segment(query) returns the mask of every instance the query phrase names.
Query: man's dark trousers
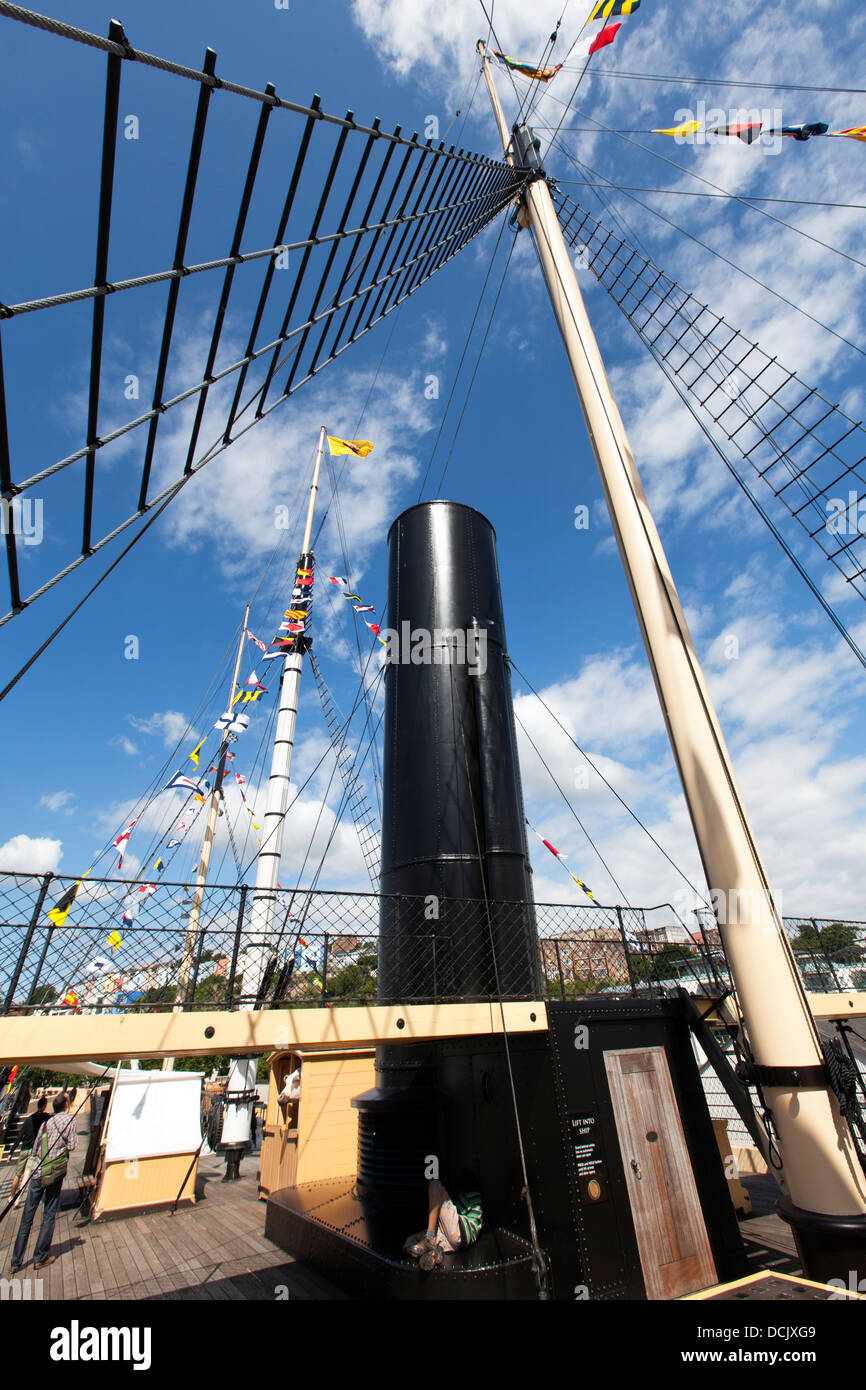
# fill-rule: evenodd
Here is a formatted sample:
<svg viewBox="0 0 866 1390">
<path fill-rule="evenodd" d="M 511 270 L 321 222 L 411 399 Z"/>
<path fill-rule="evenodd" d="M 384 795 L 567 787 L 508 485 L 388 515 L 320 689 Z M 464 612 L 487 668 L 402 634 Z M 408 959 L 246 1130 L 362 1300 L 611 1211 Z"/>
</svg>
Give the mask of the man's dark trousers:
<svg viewBox="0 0 866 1390">
<path fill-rule="evenodd" d="M 43 1198 L 45 1203 L 41 1226 L 34 1254 L 34 1263 L 41 1263 L 47 1258 L 51 1243 L 63 1185 L 63 1177 L 58 1178 L 56 1182 L 44 1189 L 41 1185 L 40 1180 L 37 1175 L 29 1183 L 23 1212 L 13 1251 L 11 1264 L 16 1267 L 23 1266 L 26 1249 L 33 1221 L 40 1202 Z"/>
</svg>

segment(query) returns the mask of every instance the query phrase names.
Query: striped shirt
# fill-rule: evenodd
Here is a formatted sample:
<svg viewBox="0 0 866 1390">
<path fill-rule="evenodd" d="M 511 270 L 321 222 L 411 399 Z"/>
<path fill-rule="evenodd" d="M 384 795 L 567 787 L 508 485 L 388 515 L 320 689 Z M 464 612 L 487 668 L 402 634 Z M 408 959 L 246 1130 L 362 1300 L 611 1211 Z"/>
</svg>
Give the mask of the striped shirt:
<svg viewBox="0 0 866 1390">
<path fill-rule="evenodd" d="M 47 1139 L 47 1159 L 57 1158 L 74 1150 L 77 1146 L 78 1139 L 75 1118 L 66 1112 L 54 1113 L 42 1129 L 33 1146 L 33 1152 L 38 1158 L 42 1158 L 42 1140 L 43 1134 Z"/>
<path fill-rule="evenodd" d="M 475 1242 L 480 1234 L 483 1222 L 481 1195 L 476 1189 L 459 1195 L 455 1205 L 457 1211 L 463 1245 L 468 1246 Z"/>
</svg>

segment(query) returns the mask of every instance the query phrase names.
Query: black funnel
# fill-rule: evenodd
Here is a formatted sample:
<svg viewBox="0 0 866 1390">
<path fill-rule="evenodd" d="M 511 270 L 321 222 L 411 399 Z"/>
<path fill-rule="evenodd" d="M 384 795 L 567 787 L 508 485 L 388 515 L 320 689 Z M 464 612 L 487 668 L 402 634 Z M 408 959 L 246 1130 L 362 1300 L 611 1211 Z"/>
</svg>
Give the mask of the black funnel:
<svg viewBox="0 0 866 1390">
<path fill-rule="evenodd" d="M 439 500 L 413 507 L 398 517 L 389 531 L 388 630 L 390 660 L 385 674 L 384 800 L 380 882 L 382 894 L 405 894 L 421 900 L 404 907 L 384 903 L 380 927 L 379 1002 L 414 999 L 537 996 L 537 948 L 525 830 L 495 539 L 491 523 L 473 508 Z"/>
<path fill-rule="evenodd" d="M 380 1003 L 540 996 L 539 963 L 495 540 L 492 524 L 473 508 L 443 500 L 414 506 L 396 518 L 389 533 L 388 617 L 385 685 L 384 782 L 378 994 Z M 436 1151 L 436 1114 L 440 1098 L 433 1084 L 433 1045 L 382 1046 L 377 1053 L 378 1087 L 353 1102 L 361 1112 L 359 1186 L 362 1192 L 422 1185 L 424 1156 Z"/>
</svg>

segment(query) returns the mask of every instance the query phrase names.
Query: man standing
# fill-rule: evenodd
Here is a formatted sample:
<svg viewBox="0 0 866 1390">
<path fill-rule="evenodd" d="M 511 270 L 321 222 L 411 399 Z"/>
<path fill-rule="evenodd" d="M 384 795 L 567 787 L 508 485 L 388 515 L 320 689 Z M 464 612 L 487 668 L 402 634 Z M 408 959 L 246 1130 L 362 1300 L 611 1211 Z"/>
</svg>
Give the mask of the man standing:
<svg viewBox="0 0 866 1390">
<path fill-rule="evenodd" d="M 44 1197 L 44 1212 L 34 1255 L 34 1266 L 38 1269 L 53 1263 L 57 1257 L 49 1254 L 53 1232 L 69 1155 L 77 1146 L 77 1131 L 74 1117 L 66 1113 L 68 1108 L 68 1095 L 60 1094 L 53 1101 L 54 1113 L 41 1130 L 34 1144 L 35 1171 L 28 1186 L 25 1204 L 12 1255 L 11 1266 L 13 1274 L 23 1267 L 24 1257 L 33 1221 L 40 1202 Z M 50 1182 L 43 1186 L 44 1178 L 51 1178 Z"/>
</svg>

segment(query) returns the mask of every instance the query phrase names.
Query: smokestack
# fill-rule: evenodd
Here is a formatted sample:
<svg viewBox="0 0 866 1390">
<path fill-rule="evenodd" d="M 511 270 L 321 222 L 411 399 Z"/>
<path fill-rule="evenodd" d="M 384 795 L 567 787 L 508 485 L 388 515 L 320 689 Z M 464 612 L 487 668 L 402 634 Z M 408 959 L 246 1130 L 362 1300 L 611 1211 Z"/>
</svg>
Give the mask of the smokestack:
<svg viewBox="0 0 866 1390">
<path fill-rule="evenodd" d="M 539 996 L 539 963 L 498 569 L 493 527 L 477 510 L 454 502 L 437 501 L 412 507 L 397 518 L 389 532 L 388 618 L 385 685 L 384 785 L 378 985 L 380 1003 Z M 423 1155 L 435 1150 L 436 1113 L 442 1100 L 434 1085 L 433 1045 L 382 1046 L 377 1053 L 377 1088 L 353 1102 L 361 1112 L 359 1188 L 416 1187 L 423 1179 Z"/>
<path fill-rule="evenodd" d="M 380 1002 L 441 997 L 535 996 L 538 985 L 534 915 L 525 906 L 532 897 L 499 577 L 493 527 L 478 511 L 460 504 L 438 501 L 412 507 L 396 519 L 389 532 L 388 631 L 390 661 L 385 674 L 384 798 L 380 881 L 382 894 L 409 894 L 427 900 L 408 911 L 382 904 L 379 974 Z"/>
</svg>

